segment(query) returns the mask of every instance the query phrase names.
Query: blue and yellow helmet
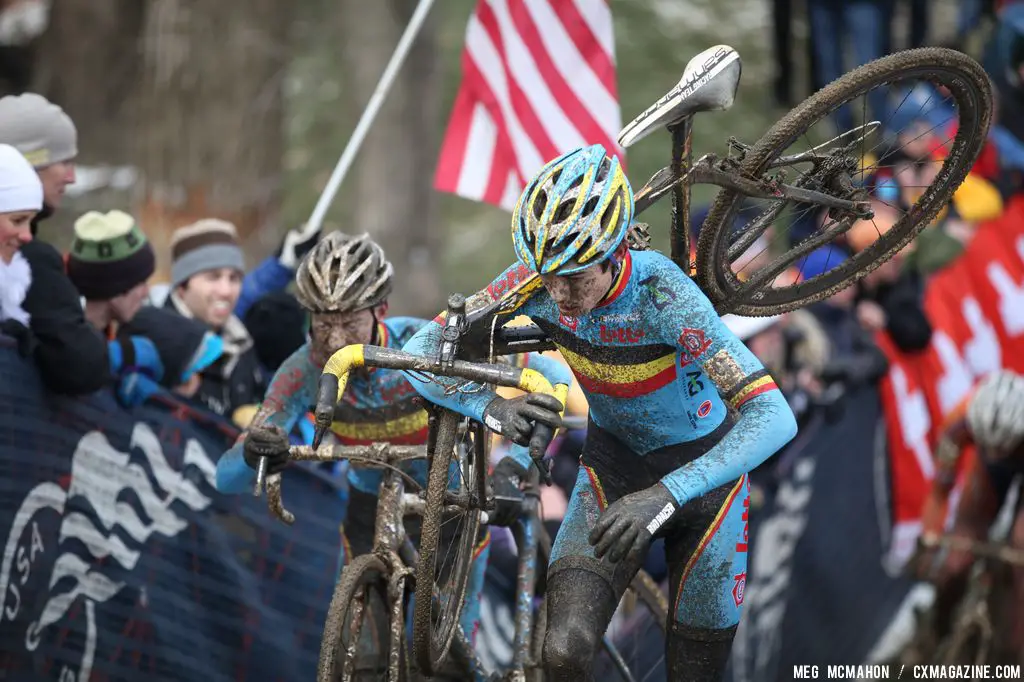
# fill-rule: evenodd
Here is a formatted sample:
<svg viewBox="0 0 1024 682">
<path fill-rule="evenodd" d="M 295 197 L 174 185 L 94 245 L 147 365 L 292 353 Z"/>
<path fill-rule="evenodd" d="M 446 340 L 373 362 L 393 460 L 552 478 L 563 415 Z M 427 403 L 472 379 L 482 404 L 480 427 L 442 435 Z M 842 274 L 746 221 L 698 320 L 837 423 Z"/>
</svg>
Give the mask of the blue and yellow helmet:
<svg viewBox="0 0 1024 682">
<path fill-rule="evenodd" d="M 633 192 L 617 158 L 610 157 L 602 145 L 593 145 L 569 152 L 546 164 L 534 177 L 521 194 L 514 211 L 512 225 L 514 248 L 520 261 L 538 273 L 566 275 L 582 270 L 607 258 L 622 241 L 632 220 L 634 208 Z"/>
</svg>

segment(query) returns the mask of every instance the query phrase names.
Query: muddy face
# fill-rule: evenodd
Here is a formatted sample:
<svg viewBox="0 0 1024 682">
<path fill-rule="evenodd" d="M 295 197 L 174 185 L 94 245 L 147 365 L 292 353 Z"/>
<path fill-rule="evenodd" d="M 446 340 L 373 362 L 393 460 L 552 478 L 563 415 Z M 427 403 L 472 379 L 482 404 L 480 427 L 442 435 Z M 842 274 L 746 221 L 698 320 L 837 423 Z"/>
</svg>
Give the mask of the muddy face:
<svg viewBox="0 0 1024 682">
<path fill-rule="evenodd" d="M 608 263 L 595 265 L 570 275 L 542 275 L 541 279 L 546 289 L 562 315 L 570 317 L 577 317 L 594 310 L 610 289 L 614 280 L 615 271 Z"/>
<path fill-rule="evenodd" d="M 312 356 L 313 362 L 322 367 L 334 353 L 348 345 L 372 343 L 374 325 L 376 321 L 372 310 L 366 309 L 361 311 L 345 313 L 317 313 L 312 315 L 310 333 Z"/>
</svg>

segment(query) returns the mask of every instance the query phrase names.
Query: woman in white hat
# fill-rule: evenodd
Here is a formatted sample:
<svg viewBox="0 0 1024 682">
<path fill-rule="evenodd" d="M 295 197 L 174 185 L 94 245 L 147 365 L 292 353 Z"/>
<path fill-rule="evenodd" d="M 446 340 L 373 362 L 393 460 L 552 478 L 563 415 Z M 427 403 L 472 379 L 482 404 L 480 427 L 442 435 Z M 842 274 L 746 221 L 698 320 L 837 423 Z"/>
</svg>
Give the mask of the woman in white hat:
<svg viewBox="0 0 1024 682">
<path fill-rule="evenodd" d="M 31 269 L 20 251 L 22 245 L 32 240 L 31 221 L 42 208 L 43 200 L 43 189 L 38 176 L 26 159 L 12 146 L 0 143 L 0 323 L 15 322 L 27 328 L 30 317 L 22 306 L 31 282 Z"/>
</svg>

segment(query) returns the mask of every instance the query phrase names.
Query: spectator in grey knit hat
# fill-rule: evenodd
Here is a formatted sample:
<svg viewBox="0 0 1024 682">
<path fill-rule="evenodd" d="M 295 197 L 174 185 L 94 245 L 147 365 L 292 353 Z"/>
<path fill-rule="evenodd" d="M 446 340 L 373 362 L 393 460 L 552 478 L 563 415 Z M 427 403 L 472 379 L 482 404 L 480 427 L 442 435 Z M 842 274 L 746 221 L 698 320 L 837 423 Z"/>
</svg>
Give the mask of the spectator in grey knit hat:
<svg viewBox="0 0 1024 682">
<path fill-rule="evenodd" d="M 75 170 L 73 162 L 78 153 L 77 142 L 77 131 L 69 116 L 59 107 L 38 94 L 28 93 L 0 98 L 0 143 L 10 144 L 21 152 L 38 173 L 44 189 L 44 218 L 60 206 L 66 187 L 75 182 Z"/>
<path fill-rule="evenodd" d="M 224 343 L 223 353 L 216 363 L 202 371 L 202 383 L 196 398 L 214 413 L 230 418 L 238 407 L 260 402 L 265 388 L 264 379 L 251 336 L 234 311 L 242 290 L 244 260 L 234 224 L 219 219 L 204 219 L 176 230 L 172 238 L 171 293 L 165 305 L 183 316 L 199 320 L 220 336 Z"/>
<path fill-rule="evenodd" d="M 32 282 L 24 301 L 24 309 L 30 316 L 31 346 L 33 357 L 47 388 L 59 394 L 78 395 L 92 393 L 107 385 L 110 379 L 108 349 L 105 339 L 85 318 L 78 292 L 67 276 L 62 255 L 53 246 L 34 238 L 19 250 L 29 264 Z M 16 148 L 35 169 L 43 188 L 43 207 L 31 222 L 31 233 L 35 235 L 39 223 L 59 206 L 66 187 L 75 181 L 73 160 L 77 153 L 77 134 L 74 124 L 61 108 L 34 94 L 0 97 L 0 141 Z"/>
</svg>

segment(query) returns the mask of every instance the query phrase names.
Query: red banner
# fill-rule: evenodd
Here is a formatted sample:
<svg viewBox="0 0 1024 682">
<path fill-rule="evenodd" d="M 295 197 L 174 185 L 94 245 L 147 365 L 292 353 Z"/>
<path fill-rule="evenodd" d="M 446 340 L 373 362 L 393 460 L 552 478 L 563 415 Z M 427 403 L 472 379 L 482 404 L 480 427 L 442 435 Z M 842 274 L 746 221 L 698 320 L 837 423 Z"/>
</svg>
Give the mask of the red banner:
<svg viewBox="0 0 1024 682">
<path fill-rule="evenodd" d="M 888 431 L 893 502 L 894 530 L 892 550 L 897 558 L 909 555 L 920 529 L 920 512 L 933 475 L 932 449 L 938 440 L 944 419 L 980 377 L 1002 366 L 1024 373 L 1024 197 L 1012 200 L 1002 218 L 982 224 L 962 255 L 928 282 L 923 305 L 934 330 L 930 346 L 920 353 L 906 354 L 899 351 L 884 332 L 877 340 L 892 364 L 879 389 Z"/>
</svg>

